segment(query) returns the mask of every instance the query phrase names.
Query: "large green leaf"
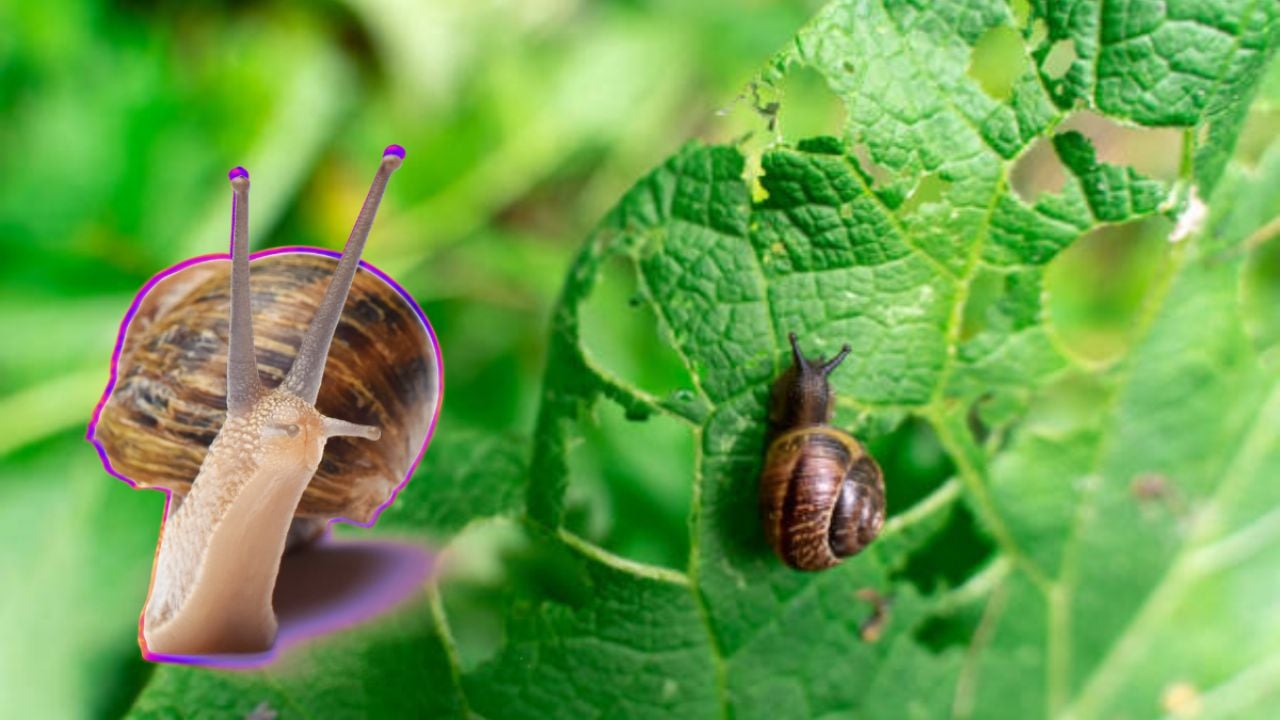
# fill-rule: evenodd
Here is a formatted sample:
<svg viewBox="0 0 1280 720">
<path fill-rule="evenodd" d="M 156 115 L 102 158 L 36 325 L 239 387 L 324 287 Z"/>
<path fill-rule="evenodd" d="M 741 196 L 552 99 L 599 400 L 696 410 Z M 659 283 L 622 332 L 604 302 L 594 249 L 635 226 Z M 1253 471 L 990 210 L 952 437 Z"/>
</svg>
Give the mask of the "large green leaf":
<svg viewBox="0 0 1280 720">
<path fill-rule="evenodd" d="M 570 271 L 553 318 L 542 402 L 527 468 L 519 446 L 499 437 L 459 439 L 477 449 L 437 448 L 400 503 L 394 532 L 446 536 L 481 518 L 517 513 L 527 549 L 508 560 L 525 568 L 500 595 L 501 632 L 486 653 L 461 652 L 448 627 L 449 583 L 377 627 L 326 641 L 268 672 L 231 675 L 191 668 L 161 667 L 134 709 L 143 717 L 218 707 L 247 713 L 263 702 L 282 716 L 375 716 L 384 711 L 493 717 L 1146 717 L 1195 701 L 1208 713 L 1247 715 L 1276 702 L 1280 633 L 1275 472 L 1280 464 L 1280 388 L 1242 321 L 1240 285 L 1251 234 L 1280 212 L 1280 145 L 1249 173 L 1226 165 L 1247 105 L 1280 36 L 1280 9 L 1267 2 L 1036 3 L 1019 19 L 1005 2 L 925 3 L 835 0 L 766 68 L 757 85 L 777 84 L 802 67 L 819 74 L 847 111 L 842 137 L 776 143 L 759 157 L 759 178 L 741 147 L 689 145 L 636 185 L 590 238 Z M 781 567 L 764 544 L 755 509 L 767 387 L 788 362 L 784 338 L 794 330 L 813 354 L 851 343 L 854 353 L 832 380 L 842 403 L 836 419 L 876 446 L 909 419 L 932 429 L 957 472 L 893 511 L 882 540 L 834 570 L 811 576 Z M 566 530 L 571 448 L 581 440 L 581 420 L 600 403 L 617 403 L 631 419 L 670 417 L 691 429 L 697 449 L 688 565 L 675 571 L 620 558 Z M 1102 225 L 1195 211 L 1202 197 L 1212 209 L 1206 226 L 1170 248 L 1147 294 L 1128 355 L 1104 367 L 1083 363 L 1066 349 L 1044 306 L 1046 265 L 1080 236 Z M 654 395 L 592 354 L 580 312 L 610 268 L 620 263 L 632 273 L 639 300 L 688 371 L 689 390 Z M 1054 130 L 1079 107 L 1124 123 L 1184 127 L 1180 176 L 1169 183 L 1100 161 L 1085 135 Z M 1026 42 L 1008 97 L 990 95 L 968 72 L 978 43 L 1000 28 L 1014 28 Z M 1040 138 L 1048 138 L 1069 179 L 1062 190 L 1027 202 L 1010 187 L 1011 166 Z M 973 538 L 994 548 L 944 582 L 920 583 L 917 569 L 967 516 L 978 519 Z M 1063 73 L 1049 65 L 1064 41 L 1075 55 Z M 892 599 L 877 619 L 874 598 Z M 511 490 L 527 479 L 524 502 Z"/>
</svg>

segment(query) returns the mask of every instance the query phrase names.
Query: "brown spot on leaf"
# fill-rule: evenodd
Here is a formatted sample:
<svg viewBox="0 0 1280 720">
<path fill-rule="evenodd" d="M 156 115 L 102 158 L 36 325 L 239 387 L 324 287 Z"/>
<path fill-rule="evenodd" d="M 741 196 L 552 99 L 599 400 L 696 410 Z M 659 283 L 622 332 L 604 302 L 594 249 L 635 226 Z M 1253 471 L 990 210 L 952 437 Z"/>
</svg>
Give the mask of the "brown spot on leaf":
<svg viewBox="0 0 1280 720">
<path fill-rule="evenodd" d="M 873 609 L 871 614 L 862 622 L 859 628 L 859 633 L 862 640 L 868 643 L 874 643 L 880 640 L 888 623 L 890 615 L 890 599 L 873 588 L 862 588 L 855 593 L 855 597 L 871 605 Z"/>
</svg>

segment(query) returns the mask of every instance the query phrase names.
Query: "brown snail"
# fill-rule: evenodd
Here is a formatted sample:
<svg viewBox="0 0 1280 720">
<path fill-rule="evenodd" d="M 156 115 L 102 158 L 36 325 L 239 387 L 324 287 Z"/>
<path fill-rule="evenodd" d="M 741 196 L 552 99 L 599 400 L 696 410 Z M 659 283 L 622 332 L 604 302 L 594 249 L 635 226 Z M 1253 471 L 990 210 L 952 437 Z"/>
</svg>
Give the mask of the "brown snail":
<svg viewBox="0 0 1280 720">
<path fill-rule="evenodd" d="M 885 498 L 882 471 L 858 441 L 845 432 L 829 425 L 835 401 L 827 377 L 851 351 L 847 344 L 831 361 L 804 358 L 795 333 L 789 335 L 794 363 L 772 386 L 766 456 L 760 483 L 760 509 L 766 538 L 780 559 L 792 568 L 808 571 L 824 570 L 861 551 L 876 538 L 885 521 Z"/>
<path fill-rule="evenodd" d="M 248 247 L 248 172 L 238 167 L 228 173 L 233 190 L 231 256 L 209 256 L 182 263 L 149 283 L 126 319 L 117 350 L 113 380 L 91 426 L 91 435 L 110 471 L 136 485 L 171 491 L 142 622 L 142 640 L 147 656 L 258 652 L 271 648 L 277 632 L 271 597 L 285 546 L 315 538 L 333 517 L 369 525 L 412 471 L 431 434 L 440 404 L 441 363 L 436 340 L 420 309 L 397 285 L 359 259 L 389 177 L 405 158 L 402 147 L 388 146 L 340 260 L 316 248 L 288 248 L 254 255 L 251 281 Z"/>
</svg>

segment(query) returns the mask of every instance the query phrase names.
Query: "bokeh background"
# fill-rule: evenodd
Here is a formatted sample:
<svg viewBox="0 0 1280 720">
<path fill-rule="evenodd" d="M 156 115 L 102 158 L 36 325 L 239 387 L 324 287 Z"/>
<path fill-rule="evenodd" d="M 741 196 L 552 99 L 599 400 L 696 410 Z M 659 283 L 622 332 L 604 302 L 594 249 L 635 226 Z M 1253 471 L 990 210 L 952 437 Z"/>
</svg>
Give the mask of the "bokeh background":
<svg viewBox="0 0 1280 720">
<path fill-rule="evenodd" d="M 815 79 L 799 75 L 760 97 L 750 84 L 757 70 L 821 4 L 818 0 L 581 0 L 172 2 L 63 0 L 0 0 L 0 414 L 0 713 L 17 708 L 33 717 L 115 716 L 127 707 L 148 673 L 134 640 L 162 508 L 160 493 L 136 492 L 106 475 L 82 435 L 103 387 L 119 321 L 137 289 L 153 274 L 192 255 L 225 251 L 229 202 L 226 168 L 244 163 L 255 177 L 251 232 L 255 249 L 296 244 L 341 247 L 383 146 L 393 141 L 408 147 L 409 159 L 393 181 L 365 257 L 397 278 L 423 305 L 442 343 L 448 383 L 439 436 L 478 432 L 528 435 L 536 413 L 548 314 L 570 260 L 591 227 L 633 181 L 689 139 L 769 141 L 839 131 L 841 110 Z M 584 536 L 628 557 L 679 568 L 685 563 L 692 449 L 686 431 L 660 423 L 629 425 L 618 410 L 601 409 L 574 455 L 569 526 Z M 1050 272 L 1051 311 L 1073 349 L 1100 364 L 1123 353 L 1148 280 L 1164 260 L 1168 224 L 1153 220 L 1091 234 L 1054 262 Z M 585 310 L 593 354 L 648 388 L 675 388 L 683 373 L 649 327 L 616 318 L 632 291 L 620 280 L 605 284 Z M 1169 178 L 1176 169 L 1169 137 L 1084 118 L 1080 122 L 1105 157 Z M 944 456 L 923 430 L 907 425 L 876 448 L 903 488 L 926 488 L 951 473 Z M 1280 253 L 1262 251 L 1250 279 L 1258 332 L 1280 334 L 1270 300 L 1280 297 Z M 451 594 L 449 613 L 464 653 L 487 633 L 483 591 Z M 1280 128 L 1280 110 L 1263 102 L 1256 107 L 1239 149 L 1247 163 Z M 1015 175 L 1025 194 L 1054 186 L 1052 162 L 1034 153 Z M 940 555 L 915 572 L 947 582 L 946 572 L 971 563 Z M 1018 49 L 991 46 L 979 74 L 1002 83 L 1000 54 Z M 957 525 L 945 547 L 972 554 L 973 528 Z"/>
</svg>

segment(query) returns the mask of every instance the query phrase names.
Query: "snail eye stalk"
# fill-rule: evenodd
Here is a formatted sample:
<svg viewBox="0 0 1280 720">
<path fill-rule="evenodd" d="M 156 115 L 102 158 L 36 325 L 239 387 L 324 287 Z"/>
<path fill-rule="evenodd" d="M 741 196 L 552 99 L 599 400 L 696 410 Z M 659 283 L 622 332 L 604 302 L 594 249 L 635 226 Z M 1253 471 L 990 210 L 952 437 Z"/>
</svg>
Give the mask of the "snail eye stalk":
<svg viewBox="0 0 1280 720">
<path fill-rule="evenodd" d="M 304 336 L 298 353 L 281 387 L 311 404 L 315 403 L 324 371 L 328 352 L 360 260 L 361 255 L 391 174 L 399 168 L 405 156 L 403 146 L 391 145 L 385 149 L 381 162 L 324 296 Z"/>
<path fill-rule="evenodd" d="M 263 391 L 255 357 L 250 294 L 250 277 L 248 253 L 249 174 L 244 168 L 237 166 L 227 173 L 233 190 L 231 247 L 232 261 L 227 378 L 227 407 L 230 414 L 241 414 L 249 411 Z"/>
</svg>

